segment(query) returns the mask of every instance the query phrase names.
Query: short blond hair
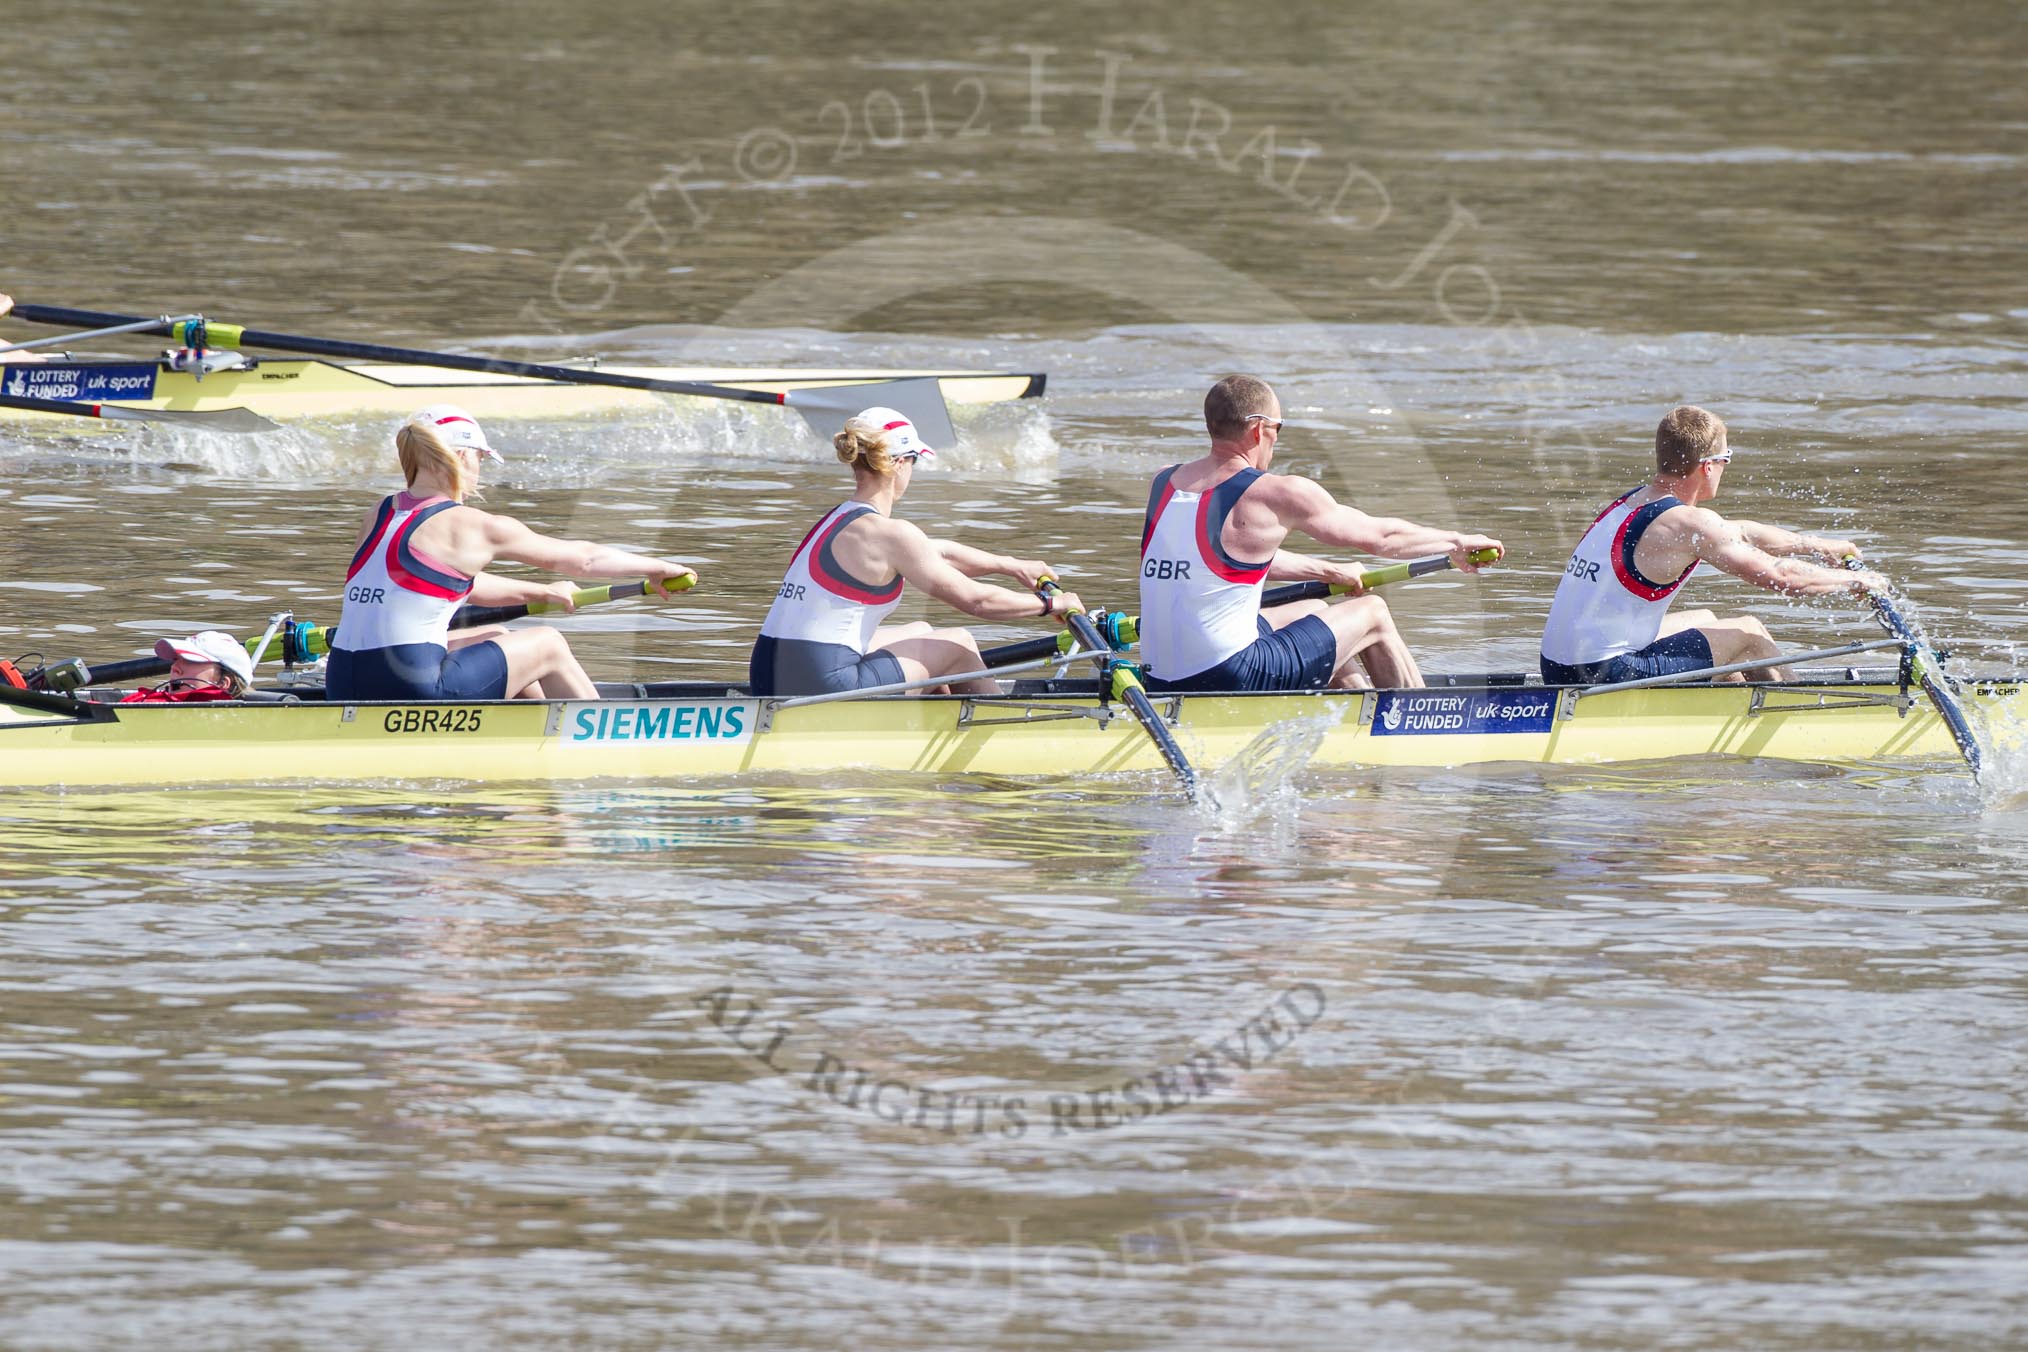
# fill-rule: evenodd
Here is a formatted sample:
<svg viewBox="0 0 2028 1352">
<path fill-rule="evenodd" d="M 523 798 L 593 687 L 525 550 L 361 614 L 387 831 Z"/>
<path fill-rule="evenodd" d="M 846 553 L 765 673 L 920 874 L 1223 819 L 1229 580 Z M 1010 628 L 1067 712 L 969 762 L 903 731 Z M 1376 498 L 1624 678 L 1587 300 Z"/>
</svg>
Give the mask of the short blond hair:
<svg viewBox="0 0 2028 1352">
<path fill-rule="evenodd" d="M 841 463 L 882 476 L 894 474 L 896 462 L 888 447 L 889 433 L 884 426 L 861 415 L 854 415 L 833 438 L 834 449 Z"/>
<path fill-rule="evenodd" d="M 1658 472 L 1672 476 L 1685 475 L 1696 469 L 1699 463 L 1720 453 L 1725 448 L 1727 431 L 1724 422 L 1699 406 L 1681 405 L 1671 410 L 1659 424 L 1656 439 L 1656 464 Z"/>
<path fill-rule="evenodd" d="M 444 474 L 454 486 L 453 496 L 461 500 L 474 492 L 473 479 L 463 460 L 447 446 L 432 427 L 424 423 L 410 421 L 397 430 L 395 440 L 400 462 L 407 482 L 412 486 L 420 473 L 426 468 L 434 468 Z"/>
</svg>

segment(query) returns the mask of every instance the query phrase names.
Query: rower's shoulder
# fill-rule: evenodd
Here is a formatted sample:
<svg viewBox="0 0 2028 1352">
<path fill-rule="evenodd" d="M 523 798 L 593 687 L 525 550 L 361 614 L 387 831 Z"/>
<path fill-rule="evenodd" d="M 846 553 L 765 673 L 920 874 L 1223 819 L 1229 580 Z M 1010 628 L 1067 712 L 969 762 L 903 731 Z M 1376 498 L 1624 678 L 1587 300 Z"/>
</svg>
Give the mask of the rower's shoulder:
<svg viewBox="0 0 2028 1352">
<path fill-rule="evenodd" d="M 1729 530 L 1732 526 L 1723 515 L 1711 508 L 1698 504 L 1685 503 L 1677 500 L 1657 515 L 1650 528 L 1650 532 L 1658 532 L 1662 539 L 1700 540 L 1717 536 Z"/>
<path fill-rule="evenodd" d="M 1316 481 L 1300 475 L 1259 470 L 1244 492 L 1244 499 L 1267 504 L 1328 504 L 1335 501 L 1327 488 Z"/>
<path fill-rule="evenodd" d="M 850 534 L 859 539 L 907 540 L 927 540 L 927 532 L 908 519 L 875 510 L 870 510 L 859 514 L 846 524 L 840 535 Z"/>
</svg>

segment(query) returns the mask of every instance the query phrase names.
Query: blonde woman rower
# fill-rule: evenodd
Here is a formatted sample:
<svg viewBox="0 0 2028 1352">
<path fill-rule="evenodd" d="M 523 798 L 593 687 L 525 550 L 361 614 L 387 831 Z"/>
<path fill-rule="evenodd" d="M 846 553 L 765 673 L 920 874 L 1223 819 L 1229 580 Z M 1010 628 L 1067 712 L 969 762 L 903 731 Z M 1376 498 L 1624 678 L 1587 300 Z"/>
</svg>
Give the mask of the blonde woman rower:
<svg viewBox="0 0 2028 1352">
<path fill-rule="evenodd" d="M 965 628 L 935 629 L 923 622 L 883 627 L 909 583 L 953 608 L 982 619 L 1000 621 L 1060 616 L 1083 607 L 1076 595 L 1059 591 L 1046 600 L 1032 591 L 1056 571 L 1044 562 L 991 554 L 956 542 L 934 539 L 892 513 L 911 482 L 916 462 L 935 458 L 910 421 L 893 409 L 876 407 L 856 415 L 833 440 L 839 460 L 852 468 L 856 492 L 813 525 L 794 554 L 752 652 L 749 674 L 754 695 L 788 696 L 852 690 L 980 670 L 978 642 Z M 980 677 L 951 687 L 958 693 L 998 693 L 997 681 Z M 1018 592 L 974 580 L 983 575 L 1010 576 L 1030 591 Z"/>
<path fill-rule="evenodd" d="M 539 600 L 569 606 L 573 587 L 495 577 L 482 571 L 499 558 L 577 577 L 644 576 L 653 583 L 695 577 L 683 564 L 537 533 L 515 519 L 464 505 L 475 489 L 482 459 L 500 459 L 475 420 L 454 405 L 435 405 L 420 411 L 398 430 L 395 440 L 408 488 L 384 500 L 364 517 L 327 666 L 327 698 L 335 700 L 470 700 L 512 698 L 596 699 L 597 690 L 559 632 L 547 626 L 510 631 L 493 627 L 450 635 L 449 622 L 461 604 L 510 605 Z"/>
</svg>

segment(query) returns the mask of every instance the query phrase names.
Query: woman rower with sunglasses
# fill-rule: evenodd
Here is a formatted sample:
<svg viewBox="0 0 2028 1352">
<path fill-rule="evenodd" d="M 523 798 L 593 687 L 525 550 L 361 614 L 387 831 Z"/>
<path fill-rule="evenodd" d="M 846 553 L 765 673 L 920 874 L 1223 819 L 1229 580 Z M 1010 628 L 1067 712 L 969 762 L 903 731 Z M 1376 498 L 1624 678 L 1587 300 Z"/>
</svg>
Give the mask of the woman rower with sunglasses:
<svg viewBox="0 0 2028 1352">
<path fill-rule="evenodd" d="M 911 482 L 916 463 L 935 458 L 906 416 L 880 406 L 854 416 L 834 438 L 836 456 L 853 470 L 854 496 L 822 516 L 800 543 L 766 618 L 750 659 L 751 688 L 757 696 L 790 696 L 864 689 L 978 671 L 982 665 L 977 641 L 965 628 L 935 629 L 923 621 L 884 627 L 908 584 L 956 609 L 981 619 L 1003 621 L 1061 615 L 1083 607 L 1075 593 L 1055 592 L 1045 599 L 1033 593 L 1055 570 L 1043 562 L 992 554 L 949 540 L 937 540 L 892 513 Z M 998 693 L 997 681 L 982 676 L 945 687 L 954 693 Z M 986 575 L 1010 576 L 1030 591 L 1019 592 L 975 580 Z"/>
</svg>

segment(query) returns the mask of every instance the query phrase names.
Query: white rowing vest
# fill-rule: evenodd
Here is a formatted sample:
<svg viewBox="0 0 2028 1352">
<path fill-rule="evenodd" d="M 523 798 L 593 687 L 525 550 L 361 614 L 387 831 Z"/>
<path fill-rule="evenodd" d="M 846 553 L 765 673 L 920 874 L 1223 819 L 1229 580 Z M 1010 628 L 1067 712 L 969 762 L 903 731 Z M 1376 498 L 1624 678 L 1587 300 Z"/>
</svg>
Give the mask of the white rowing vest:
<svg viewBox="0 0 2028 1352">
<path fill-rule="evenodd" d="M 904 589 L 903 579 L 897 575 L 887 584 L 873 585 L 855 577 L 846 570 L 833 553 L 834 540 L 847 525 L 876 509 L 866 504 L 848 501 L 821 517 L 800 543 L 760 631 L 765 637 L 846 646 L 863 655 L 867 651 L 881 622 L 899 605 Z"/>
<path fill-rule="evenodd" d="M 1141 557 L 1139 636 L 1147 673 L 1162 680 L 1180 681 L 1219 664 L 1259 639 L 1260 600 L 1269 563 L 1247 563 L 1232 558 L 1222 546 L 1222 530 L 1231 511 L 1261 472 L 1248 467 L 1205 493 L 1184 493 L 1173 488 L 1174 465 L 1155 476 L 1145 517 Z"/>
<path fill-rule="evenodd" d="M 334 647 L 355 652 L 414 644 L 446 646 L 450 620 L 472 589 L 472 577 L 415 550 L 410 539 L 420 524 L 458 504 L 446 498 L 417 498 L 405 492 L 382 500 L 375 523 L 351 563 Z"/>
<path fill-rule="evenodd" d="M 1635 551 L 1645 530 L 1663 513 L 1682 504 L 1675 496 L 1666 496 L 1635 506 L 1630 501 L 1642 490 L 1634 489 L 1614 501 L 1595 520 L 1575 548 L 1556 591 L 1542 641 L 1541 656 L 1567 666 L 1584 666 L 1643 649 L 1658 639 L 1661 625 L 1681 584 L 1697 569 L 1696 560 L 1671 582 L 1659 583 L 1640 575 L 1634 564 Z"/>
</svg>

